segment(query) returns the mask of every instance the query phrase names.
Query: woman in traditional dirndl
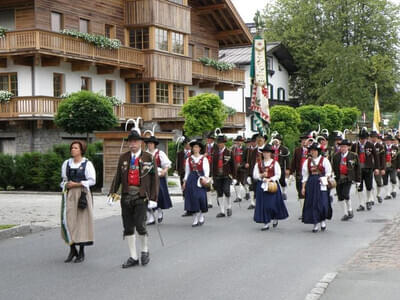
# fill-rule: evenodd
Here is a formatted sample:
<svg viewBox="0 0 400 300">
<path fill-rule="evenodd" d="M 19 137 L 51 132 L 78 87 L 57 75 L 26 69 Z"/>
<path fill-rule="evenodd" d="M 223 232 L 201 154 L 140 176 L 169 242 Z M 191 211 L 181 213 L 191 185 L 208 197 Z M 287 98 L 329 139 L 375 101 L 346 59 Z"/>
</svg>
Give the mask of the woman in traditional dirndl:
<svg viewBox="0 0 400 300">
<path fill-rule="evenodd" d="M 83 156 L 86 150 L 86 144 L 81 141 L 73 141 L 70 146 L 70 151 L 72 158 L 65 161 L 62 166 L 61 173 L 62 181 L 61 186 L 63 190 L 61 217 L 61 229 L 62 237 L 66 243 L 70 245 L 70 252 L 65 262 L 70 262 L 75 258 L 74 262 L 79 263 L 85 259 L 84 246 L 93 245 L 94 239 L 93 204 L 92 195 L 90 189 L 96 182 L 96 176 L 95 169 L 92 163 Z M 87 204 L 86 208 L 78 208 L 79 200 L 81 196 L 86 199 Z M 75 249 L 79 244 L 79 252 Z"/>
<path fill-rule="evenodd" d="M 259 159 L 254 167 L 253 173 L 253 177 L 256 182 L 256 203 L 254 215 L 254 221 L 257 223 L 261 223 L 265 225 L 260 229 L 263 231 L 269 229 L 271 220 L 273 221 L 273 226 L 274 228 L 278 226 L 278 220 L 286 219 L 289 215 L 283 199 L 279 184 L 279 180 L 281 176 L 281 169 L 279 163 L 272 158 L 272 154 L 274 150 L 271 145 L 267 145 L 260 149 L 262 152 L 262 159 Z M 273 182 L 277 185 L 277 190 L 275 191 L 268 190 L 268 183 Z"/>
<path fill-rule="evenodd" d="M 311 156 L 304 163 L 302 169 L 302 193 L 305 197 L 302 218 L 303 223 L 308 224 L 313 224 L 314 226 L 312 232 L 319 232 L 319 224 L 322 232 L 326 230 L 326 219 L 331 219 L 332 215 L 332 209 L 328 191 L 328 178 L 332 176 L 332 168 L 329 160 L 321 155 L 321 149 L 318 143 L 314 142 L 309 148 Z"/>
<path fill-rule="evenodd" d="M 190 142 L 190 146 L 192 147 L 192 155 L 187 158 L 185 165 L 185 174 L 183 187 L 185 198 L 185 210 L 195 213 L 192 227 L 195 227 L 203 225 L 205 221 L 203 213 L 208 212 L 207 193 L 207 188 L 203 185 L 211 182 L 209 177 L 210 171 L 209 161 L 205 156 L 201 154 L 204 150 L 204 146 L 200 140 L 195 140 Z"/>
<path fill-rule="evenodd" d="M 172 202 L 169 193 L 167 182 L 168 169 L 171 167 L 171 162 L 165 152 L 156 148 L 159 143 L 158 139 L 154 135 L 144 140 L 147 146 L 147 151 L 152 154 L 158 170 L 160 182 L 159 189 L 157 205 L 156 212 L 157 210 L 157 220 L 160 224 L 163 220 L 163 210 L 168 209 L 172 207 Z M 148 218 L 147 225 L 155 224 L 154 209 L 152 212 L 151 209 L 148 213 Z"/>
</svg>

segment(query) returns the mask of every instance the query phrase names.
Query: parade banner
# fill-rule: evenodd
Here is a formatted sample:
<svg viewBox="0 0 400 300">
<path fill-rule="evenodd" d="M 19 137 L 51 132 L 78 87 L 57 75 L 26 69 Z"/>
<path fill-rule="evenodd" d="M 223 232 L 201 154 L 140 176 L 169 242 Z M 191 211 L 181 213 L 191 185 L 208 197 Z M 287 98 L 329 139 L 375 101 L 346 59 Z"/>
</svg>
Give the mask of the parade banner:
<svg viewBox="0 0 400 300">
<path fill-rule="evenodd" d="M 259 132 L 264 135 L 266 135 L 266 125 L 270 123 L 268 84 L 266 50 L 266 44 L 265 40 L 259 37 L 255 37 L 253 42 L 250 75 L 252 80 L 251 95 L 251 105 L 250 109 L 253 111 L 255 123 Z"/>
<path fill-rule="evenodd" d="M 380 133 L 380 129 L 379 131 L 380 126 L 379 125 L 381 121 L 380 110 L 379 106 L 378 91 L 378 87 L 376 83 L 375 84 L 375 94 L 374 109 L 373 128 L 373 130 L 379 133 Z"/>
<path fill-rule="evenodd" d="M 66 242 L 64 243 L 70 244 L 71 242 L 71 237 L 70 233 L 68 229 L 67 222 L 66 210 L 67 194 L 67 190 L 64 186 L 62 193 L 61 208 L 61 233 L 62 239 Z"/>
</svg>

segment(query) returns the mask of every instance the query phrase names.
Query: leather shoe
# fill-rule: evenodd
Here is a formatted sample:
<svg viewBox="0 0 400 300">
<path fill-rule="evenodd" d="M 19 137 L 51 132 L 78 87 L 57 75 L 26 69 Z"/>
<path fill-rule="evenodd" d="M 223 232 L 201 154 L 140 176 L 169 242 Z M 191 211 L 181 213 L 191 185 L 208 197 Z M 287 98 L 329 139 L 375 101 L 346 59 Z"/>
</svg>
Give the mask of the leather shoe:
<svg viewBox="0 0 400 300">
<path fill-rule="evenodd" d="M 255 208 L 255 206 L 251 204 L 250 204 L 248 208 L 250 210 Z"/>
<path fill-rule="evenodd" d="M 373 205 L 369 202 L 367 202 L 366 207 L 368 211 L 371 210 L 372 206 Z"/>
<path fill-rule="evenodd" d="M 139 260 L 138 259 L 136 260 L 131 257 L 129 257 L 129 258 L 123 265 L 122 263 L 122 268 L 127 268 L 135 266 L 139 264 Z"/>
<path fill-rule="evenodd" d="M 267 226 L 265 226 L 261 228 L 261 231 L 265 231 L 269 230 L 269 225 Z"/>
<path fill-rule="evenodd" d="M 388 195 L 389 196 L 384 197 L 384 200 L 388 200 L 392 199 L 392 197 Z"/>
<path fill-rule="evenodd" d="M 391 195 L 393 199 L 396 198 L 396 192 L 392 192 Z"/>
<path fill-rule="evenodd" d="M 361 205 L 355 210 L 358 211 L 365 211 L 365 207 Z"/>
<path fill-rule="evenodd" d="M 282 193 L 282 196 L 283 200 L 287 200 L 287 196 L 286 193 Z"/>
<path fill-rule="evenodd" d="M 186 217 L 194 215 L 190 212 L 188 212 L 186 211 L 182 216 L 182 217 Z"/>
<path fill-rule="evenodd" d="M 326 226 L 321 226 L 321 231 L 325 231 L 326 230 Z"/>
<path fill-rule="evenodd" d="M 278 221 L 274 222 L 273 223 L 273 228 L 276 228 L 278 225 Z"/>
<path fill-rule="evenodd" d="M 149 252 L 143 252 L 142 250 L 141 255 L 141 259 L 140 257 L 141 263 L 143 266 L 148 264 L 150 260 L 149 256 Z"/>
<path fill-rule="evenodd" d="M 242 201 L 242 199 L 238 198 L 237 198 L 232 202 L 237 203 Z"/>
<path fill-rule="evenodd" d="M 382 203 L 383 201 L 382 197 L 378 196 L 377 197 L 378 203 Z"/>
<path fill-rule="evenodd" d="M 146 226 L 147 225 L 154 225 L 155 224 L 155 220 L 151 221 L 153 222 L 147 222 Z"/>
<path fill-rule="evenodd" d="M 246 193 L 245 198 L 245 200 L 249 200 L 250 198 L 250 194 L 248 193 Z"/>
<path fill-rule="evenodd" d="M 341 221 L 348 221 L 351 217 L 348 215 L 344 215 L 341 219 Z"/>
<path fill-rule="evenodd" d="M 232 216 L 232 209 L 227 209 L 227 215 L 228 217 Z"/>
<path fill-rule="evenodd" d="M 75 247 L 76 246 L 71 246 L 71 248 L 69 254 L 67 258 L 64 262 L 67 263 L 71 262 L 75 256 L 76 257 L 78 254 L 78 253 Z"/>
<path fill-rule="evenodd" d="M 208 208 L 213 208 L 213 205 L 212 204 L 208 204 Z"/>
<path fill-rule="evenodd" d="M 348 215 L 349 219 L 352 219 L 354 216 L 354 214 L 352 210 L 350 210 L 349 212 L 348 210 Z"/>
<path fill-rule="evenodd" d="M 227 216 L 225 214 L 220 212 L 220 214 L 219 212 L 216 216 L 217 218 L 221 218 Z"/>
</svg>

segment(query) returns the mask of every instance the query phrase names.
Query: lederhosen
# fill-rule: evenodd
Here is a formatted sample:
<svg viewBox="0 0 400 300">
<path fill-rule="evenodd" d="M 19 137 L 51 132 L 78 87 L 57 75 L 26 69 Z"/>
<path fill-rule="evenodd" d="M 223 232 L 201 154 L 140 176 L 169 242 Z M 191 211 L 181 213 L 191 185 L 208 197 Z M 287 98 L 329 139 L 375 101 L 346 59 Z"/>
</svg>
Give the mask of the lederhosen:
<svg viewBox="0 0 400 300">
<path fill-rule="evenodd" d="M 131 158 L 128 174 L 129 193 L 122 193 L 121 202 L 121 206 L 122 216 L 124 231 L 124 236 L 133 235 L 135 230 L 135 228 L 139 235 L 143 235 L 147 234 L 146 223 L 146 218 L 147 206 L 145 201 L 145 197 L 140 197 L 139 191 L 141 182 L 141 161 L 140 157 L 133 159 L 133 155 Z"/>
<path fill-rule="evenodd" d="M 232 153 L 233 158 L 234 162 L 234 177 L 237 181 L 236 185 L 242 184 L 243 185 L 245 184 L 246 174 L 244 170 L 243 171 L 244 166 L 243 157 L 243 147 L 234 147 Z"/>
<path fill-rule="evenodd" d="M 217 160 L 212 162 L 214 163 L 212 164 L 217 164 L 217 171 L 214 175 L 213 173 L 214 183 L 214 187 L 217 193 L 217 198 L 223 197 L 224 194 L 226 197 L 230 197 L 230 186 L 232 182 L 231 178 L 225 174 L 224 173 L 224 165 L 230 161 L 231 157 L 226 157 L 225 158 L 224 153 L 226 149 L 225 148 L 222 152 L 218 150 L 217 151 Z"/>
<path fill-rule="evenodd" d="M 377 154 L 377 157 L 380 163 L 380 170 L 385 170 L 386 163 L 385 148 L 382 144 L 378 143 L 377 142 L 374 146 Z M 383 178 L 380 172 L 379 173 L 378 175 L 374 174 L 374 176 L 375 182 L 378 187 L 382 187 L 383 185 Z"/>
<path fill-rule="evenodd" d="M 393 147 L 392 145 L 389 149 L 389 147 L 385 146 L 385 160 L 386 164 L 385 175 L 381 176 L 383 177 L 383 183 L 385 186 L 388 185 L 389 181 L 389 177 L 390 177 L 390 181 L 392 184 L 396 184 L 397 180 L 396 181 L 397 169 L 397 147 Z"/>
<path fill-rule="evenodd" d="M 372 155 L 372 153 L 366 153 L 366 148 L 365 150 L 366 143 L 363 145 L 359 142 L 358 141 L 356 145 L 359 151 L 355 152 L 358 153 L 361 170 L 361 180 L 360 185 L 358 190 L 359 192 L 363 191 L 363 185 L 365 181 L 365 183 L 367 191 L 371 191 L 372 190 L 373 182 L 373 168 L 371 168 L 365 167 L 366 157 L 368 155 Z"/>
</svg>

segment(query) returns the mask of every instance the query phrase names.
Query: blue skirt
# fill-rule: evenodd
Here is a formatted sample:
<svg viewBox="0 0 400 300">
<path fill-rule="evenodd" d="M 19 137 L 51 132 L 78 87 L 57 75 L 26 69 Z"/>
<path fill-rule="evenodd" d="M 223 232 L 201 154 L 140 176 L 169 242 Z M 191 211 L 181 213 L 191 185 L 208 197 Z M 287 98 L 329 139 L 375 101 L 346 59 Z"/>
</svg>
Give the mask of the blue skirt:
<svg viewBox="0 0 400 300">
<path fill-rule="evenodd" d="M 262 182 L 258 180 L 256 184 L 256 205 L 254 215 L 254 221 L 257 223 L 262 223 L 266 224 L 273 220 L 280 220 L 288 218 L 289 215 L 283 199 L 279 184 L 278 185 L 278 191 L 275 193 L 266 192 L 261 188 Z"/>
<path fill-rule="evenodd" d="M 302 214 L 303 220 L 302 218 L 303 223 L 308 224 L 316 224 L 327 219 L 331 219 L 332 215 L 332 209 L 328 191 L 321 191 L 320 179 L 319 175 L 310 175 L 307 181 L 306 186 L 306 191 L 304 205 Z"/>
<path fill-rule="evenodd" d="M 158 198 L 158 203 L 157 208 L 164 209 L 168 209 L 172 207 L 172 202 L 169 193 L 167 183 L 167 181 L 165 177 L 160 177 L 160 182 Z"/>
<path fill-rule="evenodd" d="M 197 183 L 199 176 L 196 172 L 191 172 L 188 177 L 186 183 L 186 187 L 184 193 L 184 207 L 185 211 L 190 212 L 198 212 L 200 211 L 204 213 L 208 211 L 207 192 L 206 188 L 198 188 Z"/>
</svg>

